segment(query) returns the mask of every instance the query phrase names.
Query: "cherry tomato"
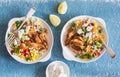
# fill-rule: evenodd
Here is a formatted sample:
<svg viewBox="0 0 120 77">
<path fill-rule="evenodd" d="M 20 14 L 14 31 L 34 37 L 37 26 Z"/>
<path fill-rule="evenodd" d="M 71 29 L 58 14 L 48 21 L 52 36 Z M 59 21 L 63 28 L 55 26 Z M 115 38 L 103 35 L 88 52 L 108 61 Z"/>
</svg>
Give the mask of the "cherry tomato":
<svg viewBox="0 0 120 77">
<path fill-rule="evenodd" d="M 31 40 L 26 40 L 23 42 L 31 42 Z"/>
<path fill-rule="evenodd" d="M 26 26 L 29 24 L 26 22 L 23 24 Z"/>
<path fill-rule="evenodd" d="M 25 57 L 30 51 L 29 49 L 25 49 L 22 53 Z"/>
<path fill-rule="evenodd" d="M 14 52 L 14 50 L 11 50 L 10 53 L 13 54 Z"/>
<path fill-rule="evenodd" d="M 95 56 L 100 56 L 102 54 L 99 52 L 95 52 Z"/>
<path fill-rule="evenodd" d="M 27 49 L 26 45 L 24 44 L 20 44 L 20 49 L 24 49 L 23 50 Z"/>
<path fill-rule="evenodd" d="M 87 25 L 89 26 L 94 26 L 91 24 L 91 23 Z"/>
<path fill-rule="evenodd" d="M 91 43 L 88 44 L 91 46 L 93 46 L 93 44 Z"/>
</svg>

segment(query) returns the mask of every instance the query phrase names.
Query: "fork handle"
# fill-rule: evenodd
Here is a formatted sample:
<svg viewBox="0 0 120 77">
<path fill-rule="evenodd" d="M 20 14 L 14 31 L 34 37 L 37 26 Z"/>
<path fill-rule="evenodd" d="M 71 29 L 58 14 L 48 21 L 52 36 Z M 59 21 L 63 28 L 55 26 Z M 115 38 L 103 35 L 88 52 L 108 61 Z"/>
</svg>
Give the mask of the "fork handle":
<svg viewBox="0 0 120 77">
<path fill-rule="evenodd" d="M 20 30 L 22 26 L 28 18 L 30 18 L 35 12 L 35 7 L 32 7 L 27 14 L 25 18 L 25 19 L 17 30 L 18 32 L 19 28 Z"/>
<path fill-rule="evenodd" d="M 31 17 L 35 12 L 36 8 L 35 10 L 35 7 L 32 7 L 27 14 L 26 17 L 27 18 Z"/>
<path fill-rule="evenodd" d="M 111 57 L 111 58 L 115 58 L 116 54 L 115 53 L 111 48 L 107 47 L 106 48 L 107 50 Z"/>
<path fill-rule="evenodd" d="M 105 47 L 107 51 L 111 58 L 115 58 L 116 55 L 114 51 L 109 47 L 104 43 L 106 42 L 103 42 L 103 44 Z"/>
</svg>

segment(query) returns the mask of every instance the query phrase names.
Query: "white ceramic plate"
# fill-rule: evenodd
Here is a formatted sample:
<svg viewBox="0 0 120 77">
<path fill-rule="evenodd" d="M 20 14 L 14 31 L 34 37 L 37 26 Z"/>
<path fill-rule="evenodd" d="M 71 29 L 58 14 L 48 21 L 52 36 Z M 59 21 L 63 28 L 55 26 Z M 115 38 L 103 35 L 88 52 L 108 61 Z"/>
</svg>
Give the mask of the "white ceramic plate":
<svg viewBox="0 0 120 77">
<path fill-rule="evenodd" d="M 94 58 L 91 60 L 83 60 L 75 57 L 75 55 L 68 47 L 64 45 L 64 43 L 67 33 L 67 31 L 69 27 L 72 22 L 80 19 L 89 18 L 94 19 L 100 23 L 101 24 L 102 24 L 101 28 L 102 27 L 106 37 L 106 43 L 108 46 L 108 34 L 107 33 L 105 21 L 102 19 L 97 17 L 87 16 L 79 16 L 75 17 L 69 20 L 64 26 L 61 33 L 61 43 L 63 51 L 63 55 L 65 59 L 72 61 L 80 62 L 83 63 L 87 63 L 95 61 L 98 59 L 104 54 L 105 50 L 104 48 L 103 51 L 101 52 L 103 52 L 99 57 L 95 58 Z"/>
<path fill-rule="evenodd" d="M 47 66 L 46 71 L 46 77 L 52 77 L 49 75 L 51 75 L 50 71 L 54 68 L 51 67 L 56 64 L 56 65 L 61 66 L 63 66 L 64 70 L 65 68 L 65 73 L 66 73 L 68 77 L 70 76 L 70 71 L 68 65 L 61 61 L 55 61 L 51 63 Z"/>
<path fill-rule="evenodd" d="M 14 18 L 9 21 L 8 26 L 8 27 L 5 38 L 5 44 L 8 51 L 11 56 L 17 61 L 21 63 L 27 64 L 31 64 L 39 62 L 44 62 L 48 60 L 51 56 L 51 52 L 53 45 L 53 40 L 54 42 L 53 38 L 53 34 L 51 29 L 47 23 L 43 20 L 40 18 L 33 16 L 31 17 L 36 18 L 37 18 L 41 20 L 43 25 L 43 27 L 47 29 L 47 35 L 48 45 L 48 49 L 45 54 L 45 55 L 42 56 L 38 61 L 32 62 L 28 62 L 23 60 L 16 56 L 11 54 L 10 51 L 11 48 L 9 47 L 7 39 L 8 37 L 7 38 L 8 34 L 9 33 L 13 23 L 18 20 L 23 20 L 26 18 L 24 17 L 18 18 Z"/>
</svg>

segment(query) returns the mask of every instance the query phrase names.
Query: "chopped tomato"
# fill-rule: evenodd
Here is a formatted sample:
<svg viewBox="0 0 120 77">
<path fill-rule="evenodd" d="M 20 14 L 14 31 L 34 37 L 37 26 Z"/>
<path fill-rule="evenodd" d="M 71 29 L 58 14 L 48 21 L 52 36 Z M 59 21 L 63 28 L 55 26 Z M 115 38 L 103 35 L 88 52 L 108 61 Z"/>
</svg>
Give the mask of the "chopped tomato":
<svg viewBox="0 0 120 77">
<path fill-rule="evenodd" d="M 99 52 L 95 52 L 95 56 L 100 56 L 102 54 Z"/>
<path fill-rule="evenodd" d="M 89 43 L 89 46 L 93 46 L 93 44 L 91 43 Z"/>
<path fill-rule="evenodd" d="M 31 40 L 26 40 L 23 42 L 31 42 Z"/>
<path fill-rule="evenodd" d="M 29 24 L 26 22 L 23 24 L 26 26 Z"/>
<path fill-rule="evenodd" d="M 25 49 L 22 53 L 25 57 L 30 51 L 29 49 Z"/>
<path fill-rule="evenodd" d="M 87 25 L 89 26 L 94 26 L 91 24 L 91 23 Z"/>
<path fill-rule="evenodd" d="M 97 52 L 98 56 L 100 56 L 102 54 L 99 52 Z"/>
<path fill-rule="evenodd" d="M 13 54 L 14 52 L 14 50 L 11 50 L 10 53 Z"/>
<path fill-rule="evenodd" d="M 27 46 L 26 45 L 22 43 L 21 45 L 20 43 L 20 49 L 24 49 L 23 50 L 27 49 Z"/>
</svg>

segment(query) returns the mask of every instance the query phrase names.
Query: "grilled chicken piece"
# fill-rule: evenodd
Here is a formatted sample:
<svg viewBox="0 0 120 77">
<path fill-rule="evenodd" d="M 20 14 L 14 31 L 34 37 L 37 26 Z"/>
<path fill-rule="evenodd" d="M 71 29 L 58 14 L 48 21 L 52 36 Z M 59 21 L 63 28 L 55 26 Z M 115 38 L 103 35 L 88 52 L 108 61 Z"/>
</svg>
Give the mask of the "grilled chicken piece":
<svg viewBox="0 0 120 77">
<path fill-rule="evenodd" d="M 42 43 L 41 39 L 40 39 L 38 34 L 37 34 L 35 39 L 36 43 Z"/>
<path fill-rule="evenodd" d="M 46 31 L 43 31 L 43 32 L 39 34 L 38 32 L 29 32 L 28 35 L 32 41 L 31 46 L 32 47 L 33 45 L 33 48 L 40 50 L 44 49 L 48 49 L 48 44 L 46 36 Z"/>
<path fill-rule="evenodd" d="M 81 53 L 82 51 L 82 49 L 78 46 L 73 45 L 75 44 L 70 44 L 69 47 L 73 52 L 77 53 Z"/>
<path fill-rule="evenodd" d="M 83 46 L 84 44 L 84 42 L 78 38 L 75 38 L 71 40 L 70 43 L 70 44 L 74 44 L 78 46 Z"/>
<path fill-rule="evenodd" d="M 47 48 L 43 47 L 45 46 L 39 43 L 30 43 L 31 48 L 33 48 L 37 50 L 45 50 Z"/>
<path fill-rule="evenodd" d="M 73 38 L 70 42 L 69 46 L 72 51 L 76 53 L 81 53 L 81 52 L 84 47 L 83 44 L 84 46 L 84 42 L 79 38 L 81 37 L 77 37 Z"/>
<path fill-rule="evenodd" d="M 39 33 L 39 37 L 41 40 L 46 49 L 48 49 L 48 44 L 46 36 L 46 30 L 44 30 L 40 35 Z"/>
<path fill-rule="evenodd" d="M 71 38 L 75 36 L 75 34 L 77 34 L 76 30 L 72 30 L 68 29 L 68 32 L 65 42 L 66 47 L 69 43 L 71 39 Z"/>
<path fill-rule="evenodd" d="M 28 32 L 28 37 L 33 41 L 31 42 L 36 42 L 35 38 L 36 36 L 36 32 Z"/>
</svg>

